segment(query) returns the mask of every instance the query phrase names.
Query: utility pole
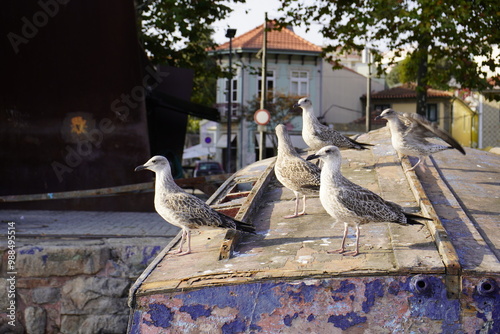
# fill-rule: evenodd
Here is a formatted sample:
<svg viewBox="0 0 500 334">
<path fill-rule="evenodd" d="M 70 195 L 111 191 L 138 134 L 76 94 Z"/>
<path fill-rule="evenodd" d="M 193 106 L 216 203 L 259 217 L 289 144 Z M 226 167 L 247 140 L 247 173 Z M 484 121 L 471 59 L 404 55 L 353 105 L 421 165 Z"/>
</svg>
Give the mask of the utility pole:
<svg viewBox="0 0 500 334">
<path fill-rule="evenodd" d="M 369 132 L 371 129 L 371 113 L 370 108 L 371 98 L 370 100 L 371 94 L 371 52 L 369 48 L 367 48 L 363 51 L 366 53 L 366 62 L 368 67 L 367 80 L 366 102 L 366 112 L 365 110 L 366 120 L 365 124 L 366 126 L 366 132 Z"/>
<path fill-rule="evenodd" d="M 267 91 L 267 25 L 268 17 L 266 11 L 265 16 L 265 21 L 263 27 L 263 41 L 262 52 L 261 84 L 261 90 L 260 109 L 265 109 L 266 105 Z M 266 137 L 267 125 L 258 125 L 258 130 L 260 134 L 259 161 L 265 159 L 266 141 Z"/>
<path fill-rule="evenodd" d="M 232 137 L 231 131 L 232 123 L 231 125 L 232 109 L 232 81 L 233 77 L 232 70 L 232 39 L 236 33 L 236 29 L 227 29 L 226 36 L 229 40 L 229 70 L 230 72 L 228 80 L 228 93 L 227 100 L 228 104 L 227 111 L 227 143 L 226 166 L 226 173 L 231 173 L 231 135 Z"/>
</svg>

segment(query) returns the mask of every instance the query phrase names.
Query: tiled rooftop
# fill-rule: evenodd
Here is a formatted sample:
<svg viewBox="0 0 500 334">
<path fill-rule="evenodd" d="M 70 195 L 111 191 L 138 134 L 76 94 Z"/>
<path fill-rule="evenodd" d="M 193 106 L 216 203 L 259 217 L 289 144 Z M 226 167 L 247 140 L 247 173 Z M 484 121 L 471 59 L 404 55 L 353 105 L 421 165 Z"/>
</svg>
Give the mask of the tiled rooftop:
<svg viewBox="0 0 500 334">
<path fill-rule="evenodd" d="M 284 28 L 281 30 L 274 30 L 272 29 L 267 32 L 267 44 L 268 50 L 289 50 L 315 52 L 319 53 L 323 50 L 321 47 L 314 44 L 295 34 L 292 30 Z M 241 35 L 235 37 L 232 41 L 232 47 L 235 49 L 256 49 L 258 50 L 262 48 L 263 40 L 263 25 L 261 25 Z M 215 48 L 218 50 L 225 50 L 229 48 L 229 41 Z M 269 20 L 268 25 L 269 29 L 274 27 L 274 23 Z"/>
<path fill-rule="evenodd" d="M 416 99 L 416 84 L 405 84 L 400 86 L 395 87 L 385 90 L 370 94 L 372 99 Z M 428 97 L 443 97 L 445 98 L 453 96 L 452 92 L 438 90 L 430 88 L 427 91 Z M 366 95 L 363 97 L 366 98 Z"/>
</svg>

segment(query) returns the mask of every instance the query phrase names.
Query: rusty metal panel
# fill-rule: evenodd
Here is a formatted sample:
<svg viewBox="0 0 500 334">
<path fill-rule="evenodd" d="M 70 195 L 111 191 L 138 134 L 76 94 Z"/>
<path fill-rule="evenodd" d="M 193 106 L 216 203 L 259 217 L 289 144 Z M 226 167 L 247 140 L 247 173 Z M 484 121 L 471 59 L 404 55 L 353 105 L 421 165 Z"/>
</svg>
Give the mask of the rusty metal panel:
<svg viewBox="0 0 500 334">
<path fill-rule="evenodd" d="M 129 334 L 160 333 L 316 333 L 360 333 L 364 332 L 381 333 L 409 333 L 413 332 L 440 333 L 474 332 L 484 329 L 486 333 L 498 333 L 500 325 L 497 320 L 500 310 L 498 289 L 481 295 L 478 291 L 480 279 L 466 280 L 464 292 L 468 300 L 448 299 L 443 277 L 438 275 L 417 275 L 411 276 L 348 277 L 342 278 L 312 279 L 297 281 L 272 280 L 241 285 L 233 285 L 139 297 L 133 314 Z"/>
<path fill-rule="evenodd" d="M 1 48 L 3 57 L 1 62 L 0 115 L 0 195 L 10 195 L 88 189 L 114 186 L 147 181 L 150 176 L 133 173 L 133 167 L 150 157 L 144 98 L 144 82 L 151 84 L 151 76 L 142 63 L 142 53 L 137 37 L 134 1 L 40 1 L 22 2 L 9 0 L 3 3 L 0 20 L 2 35 Z"/>
</svg>

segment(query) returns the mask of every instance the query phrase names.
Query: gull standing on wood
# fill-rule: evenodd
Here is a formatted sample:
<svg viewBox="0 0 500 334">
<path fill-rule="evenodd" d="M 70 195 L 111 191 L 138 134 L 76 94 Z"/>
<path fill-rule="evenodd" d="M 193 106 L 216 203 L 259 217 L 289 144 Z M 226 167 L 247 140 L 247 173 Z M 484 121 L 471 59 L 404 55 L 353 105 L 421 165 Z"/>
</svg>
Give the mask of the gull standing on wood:
<svg viewBox="0 0 500 334">
<path fill-rule="evenodd" d="M 284 218 L 292 218 L 305 214 L 306 200 L 306 195 L 315 194 L 319 194 L 320 184 L 320 170 L 317 166 L 301 157 L 294 148 L 289 135 L 284 125 L 279 123 L 275 128 L 278 141 L 278 153 L 275 168 L 275 173 L 278 180 L 287 188 L 293 191 L 295 195 L 295 211 L 293 215 L 284 216 Z M 298 212 L 299 200 L 299 195 L 303 195 L 303 208 L 301 212 Z"/>
<path fill-rule="evenodd" d="M 334 146 L 326 146 L 314 154 L 307 157 L 307 160 L 316 159 L 318 158 L 323 161 L 323 167 L 321 172 L 320 201 L 327 212 L 338 221 L 344 221 L 344 232 L 340 250 L 327 251 L 330 253 L 345 253 L 345 242 L 347 235 L 349 223 L 354 223 L 356 227 L 356 243 L 355 250 L 344 254 L 355 256 L 359 253 L 359 236 L 360 234 L 359 225 L 371 222 L 382 222 L 397 223 L 403 225 L 424 225 L 414 219 L 431 219 L 404 212 L 401 206 L 392 202 L 384 200 L 377 194 L 350 181 L 341 174 L 341 155 L 339 149 Z"/>
<path fill-rule="evenodd" d="M 325 146 L 334 145 L 340 148 L 354 149 L 361 150 L 368 149 L 367 146 L 374 146 L 369 144 L 361 143 L 344 135 L 333 129 L 320 123 L 314 114 L 311 101 L 307 98 L 301 98 L 294 106 L 294 108 L 299 107 L 303 109 L 303 123 L 302 136 L 305 142 L 309 147 L 310 150 L 316 151 Z"/>
<path fill-rule="evenodd" d="M 403 155 L 417 156 L 419 160 L 414 166 L 405 171 L 409 171 L 415 169 L 428 155 L 448 149 L 456 149 L 465 155 L 466 153 L 460 144 L 446 132 L 438 128 L 437 125 L 429 121 L 424 117 L 415 113 L 407 113 L 397 112 L 390 108 L 385 110 L 374 119 L 382 118 L 387 120 L 391 133 L 391 139 L 392 145 L 396 151 Z M 447 146 L 430 142 L 426 138 L 438 137 L 451 146 Z"/>
<path fill-rule="evenodd" d="M 191 250 L 190 242 L 191 238 L 190 230 L 202 227 L 223 228 L 228 228 L 240 230 L 247 232 L 254 233 L 255 229 L 253 225 L 239 221 L 218 212 L 213 209 L 200 199 L 193 195 L 187 193 L 175 183 L 171 173 L 171 168 L 168 160 L 162 156 L 154 156 L 143 165 L 136 167 L 134 171 L 139 171 L 147 169 L 156 173 L 155 188 L 154 206 L 159 215 L 169 223 L 182 229 L 182 235 L 179 248 L 176 254 L 181 255 L 189 254 Z M 182 247 L 187 238 L 187 250 L 183 252 Z"/>
</svg>

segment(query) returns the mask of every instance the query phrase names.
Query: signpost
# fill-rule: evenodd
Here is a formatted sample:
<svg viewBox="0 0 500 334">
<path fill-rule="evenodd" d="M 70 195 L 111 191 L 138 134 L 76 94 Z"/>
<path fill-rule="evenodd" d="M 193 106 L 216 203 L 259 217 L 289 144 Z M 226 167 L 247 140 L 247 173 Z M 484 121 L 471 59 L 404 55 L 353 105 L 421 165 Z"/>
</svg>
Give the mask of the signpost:
<svg viewBox="0 0 500 334">
<path fill-rule="evenodd" d="M 264 109 L 258 109 L 254 114 L 254 119 L 257 124 L 258 124 L 258 129 L 260 137 L 259 146 L 259 160 L 263 160 L 264 156 L 265 148 L 265 134 L 267 130 L 267 124 L 269 123 L 271 116 L 268 110 Z"/>
</svg>

